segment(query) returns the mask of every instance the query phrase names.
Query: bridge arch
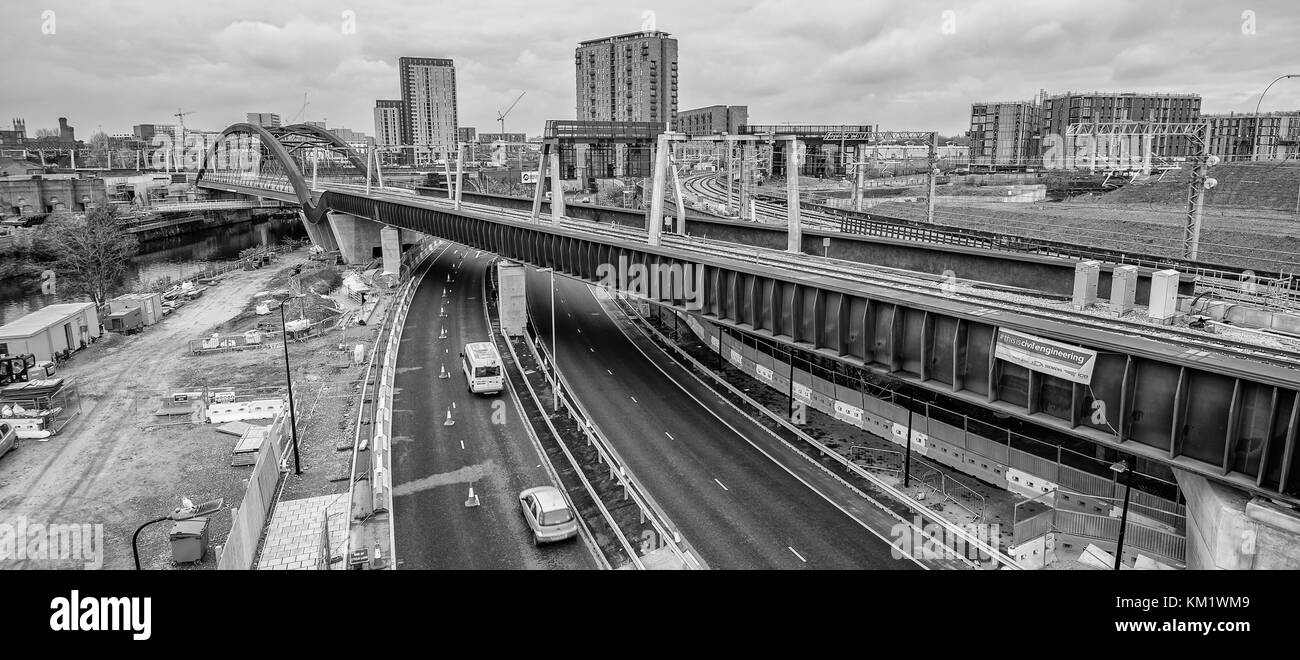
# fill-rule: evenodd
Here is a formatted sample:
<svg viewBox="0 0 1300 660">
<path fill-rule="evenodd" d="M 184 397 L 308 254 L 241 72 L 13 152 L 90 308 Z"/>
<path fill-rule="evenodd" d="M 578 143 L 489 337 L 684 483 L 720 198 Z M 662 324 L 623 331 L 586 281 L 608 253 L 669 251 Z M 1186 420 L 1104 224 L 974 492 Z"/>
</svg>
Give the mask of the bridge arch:
<svg viewBox="0 0 1300 660">
<path fill-rule="evenodd" d="M 310 186 L 296 160 L 294 154 L 305 149 L 326 149 L 340 154 L 363 175 L 367 175 L 367 164 L 355 150 L 339 137 L 322 128 L 306 124 L 295 124 L 283 127 L 269 128 L 241 121 L 228 127 L 211 143 L 206 152 L 195 183 L 203 179 L 211 164 L 216 164 L 219 149 L 229 136 L 248 135 L 258 137 L 262 152 L 283 170 L 308 221 L 314 224 L 319 224 L 324 221 L 327 207 L 322 198 L 313 203 Z"/>
</svg>

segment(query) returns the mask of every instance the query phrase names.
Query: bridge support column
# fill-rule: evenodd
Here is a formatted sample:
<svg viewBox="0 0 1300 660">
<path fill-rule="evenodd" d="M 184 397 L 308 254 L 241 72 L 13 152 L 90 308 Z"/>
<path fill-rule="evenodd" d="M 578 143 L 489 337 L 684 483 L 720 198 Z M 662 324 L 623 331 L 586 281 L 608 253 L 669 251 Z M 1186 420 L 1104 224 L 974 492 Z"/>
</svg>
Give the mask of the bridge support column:
<svg viewBox="0 0 1300 660">
<path fill-rule="evenodd" d="M 374 250 L 382 246 L 381 231 L 383 224 L 370 219 L 332 211 L 327 213 L 329 224 L 338 243 L 338 247 L 345 262 L 349 264 L 364 263 L 374 258 Z"/>
<path fill-rule="evenodd" d="M 552 222 L 558 224 L 565 214 L 565 206 L 559 150 L 558 146 L 550 153 L 551 187 L 552 196 L 550 203 Z"/>
<path fill-rule="evenodd" d="M 1257 497 L 1188 472 L 1174 469 L 1175 477 L 1186 500 L 1186 563 L 1188 569 L 1287 570 L 1300 570 L 1300 514 L 1293 510 L 1279 506 L 1264 498 Z"/>
<path fill-rule="evenodd" d="M 647 221 L 648 243 L 651 247 L 660 245 L 660 238 L 663 222 L 663 214 L 665 191 L 665 183 L 669 145 L 667 134 L 661 134 L 658 139 L 653 167 L 652 192 L 649 217 Z"/>
<path fill-rule="evenodd" d="M 785 151 L 786 160 L 787 214 L 787 252 L 802 253 L 801 220 L 799 186 L 799 172 L 797 138 L 791 136 L 788 140 L 788 145 Z"/>
<path fill-rule="evenodd" d="M 316 224 L 311 223 L 306 217 L 305 213 L 300 210 L 297 215 L 304 226 L 312 243 L 317 246 L 326 251 L 333 251 L 339 249 L 339 245 L 332 228 L 327 222 Z"/>
<path fill-rule="evenodd" d="M 550 144 L 544 143 L 540 154 L 531 215 L 532 222 L 536 224 L 540 222 L 540 212 L 547 180 L 547 168 L 551 146 Z"/>
<path fill-rule="evenodd" d="M 400 274 L 401 270 L 402 241 L 400 229 L 390 226 L 384 226 L 379 230 L 383 262 L 383 271 Z"/>
</svg>

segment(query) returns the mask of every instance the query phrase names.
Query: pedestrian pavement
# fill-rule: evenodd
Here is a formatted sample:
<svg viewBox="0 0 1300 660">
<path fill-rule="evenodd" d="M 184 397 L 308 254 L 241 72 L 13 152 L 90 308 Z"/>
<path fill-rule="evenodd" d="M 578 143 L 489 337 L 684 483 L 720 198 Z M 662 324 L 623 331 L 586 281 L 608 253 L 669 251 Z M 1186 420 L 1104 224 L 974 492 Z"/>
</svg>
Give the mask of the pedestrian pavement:
<svg viewBox="0 0 1300 660">
<path fill-rule="evenodd" d="M 267 533 L 256 565 L 258 570 L 317 570 L 322 560 L 328 563 L 329 557 L 323 557 L 320 546 L 322 526 L 328 517 L 328 536 L 331 556 L 340 555 L 346 542 L 349 501 L 345 492 L 321 496 L 279 502 L 267 527 Z M 347 563 L 342 561 L 330 565 L 331 569 L 344 569 Z"/>
</svg>

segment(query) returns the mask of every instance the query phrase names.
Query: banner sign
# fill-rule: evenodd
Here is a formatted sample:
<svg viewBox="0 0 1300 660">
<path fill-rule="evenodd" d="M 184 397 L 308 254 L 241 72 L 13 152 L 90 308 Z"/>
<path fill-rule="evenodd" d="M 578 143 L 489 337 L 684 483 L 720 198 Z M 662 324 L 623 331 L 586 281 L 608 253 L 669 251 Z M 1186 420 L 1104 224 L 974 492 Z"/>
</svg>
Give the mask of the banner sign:
<svg viewBox="0 0 1300 660">
<path fill-rule="evenodd" d="M 1090 384 L 1095 366 L 1097 354 L 1093 351 L 1001 328 L 997 335 L 995 357 L 1033 370 L 1085 385 Z"/>
</svg>

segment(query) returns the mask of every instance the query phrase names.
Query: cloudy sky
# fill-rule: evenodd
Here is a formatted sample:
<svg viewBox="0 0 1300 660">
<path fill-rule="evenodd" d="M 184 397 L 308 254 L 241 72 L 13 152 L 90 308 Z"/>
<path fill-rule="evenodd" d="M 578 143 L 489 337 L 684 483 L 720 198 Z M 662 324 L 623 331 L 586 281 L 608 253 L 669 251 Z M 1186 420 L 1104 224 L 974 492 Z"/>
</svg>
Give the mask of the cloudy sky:
<svg viewBox="0 0 1300 660">
<path fill-rule="evenodd" d="M 873 123 L 885 129 L 965 131 L 971 101 L 1030 98 L 1041 89 L 1200 92 L 1205 112 L 1251 111 L 1267 83 L 1282 73 L 1300 73 L 1300 12 L 1294 0 L 1088 1 L 1012 0 L 794 0 L 592 0 L 588 2 L 392 0 L 359 2 L 328 0 L 221 0 L 217 2 L 39 0 L 6 0 L 0 7 L 0 128 L 12 117 L 25 117 L 30 135 L 66 116 L 84 140 L 97 130 L 126 133 L 136 123 L 175 123 L 177 107 L 190 112 L 186 125 L 215 131 L 243 118 L 244 112 L 277 112 L 287 120 L 320 120 L 373 134 L 373 100 L 398 97 L 398 56 L 446 57 L 457 63 L 460 125 L 495 130 L 497 111 L 526 89 L 527 94 L 507 119 L 506 128 L 540 135 L 544 119 L 575 116 L 573 49 L 582 40 L 641 30 L 646 21 L 679 39 L 680 109 L 721 103 L 748 105 L 753 123 Z M 1300 109 L 1299 78 L 1280 82 L 1267 94 L 1264 109 Z"/>
</svg>

